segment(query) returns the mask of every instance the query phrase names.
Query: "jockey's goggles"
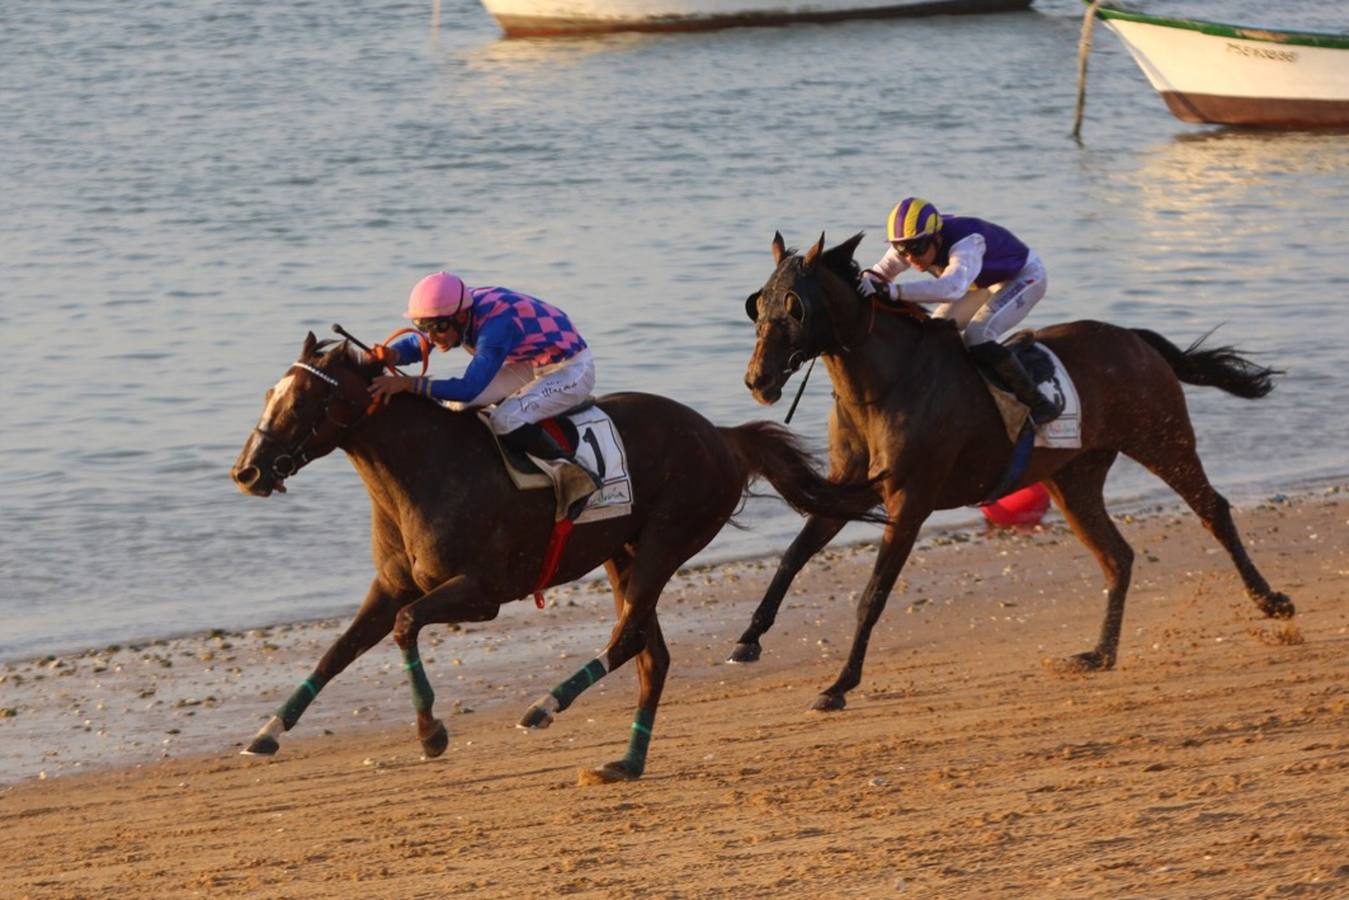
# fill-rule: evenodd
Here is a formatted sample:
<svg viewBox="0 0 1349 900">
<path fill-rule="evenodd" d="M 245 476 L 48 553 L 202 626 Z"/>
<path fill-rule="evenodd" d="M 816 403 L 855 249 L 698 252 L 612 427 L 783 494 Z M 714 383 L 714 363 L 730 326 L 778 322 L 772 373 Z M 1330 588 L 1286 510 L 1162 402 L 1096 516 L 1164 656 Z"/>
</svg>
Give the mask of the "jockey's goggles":
<svg viewBox="0 0 1349 900">
<path fill-rule="evenodd" d="M 441 334 L 456 327 L 456 323 L 452 317 L 437 317 L 436 318 L 420 319 L 413 320 L 413 323 L 417 330 L 429 334 Z"/>
<path fill-rule="evenodd" d="M 926 252 L 932 243 L 931 237 L 924 237 L 902 242 L 894 242 L 892 245 L 898 253 L 905 256 L 912 257 L 919 256 Z"/>
</svg>

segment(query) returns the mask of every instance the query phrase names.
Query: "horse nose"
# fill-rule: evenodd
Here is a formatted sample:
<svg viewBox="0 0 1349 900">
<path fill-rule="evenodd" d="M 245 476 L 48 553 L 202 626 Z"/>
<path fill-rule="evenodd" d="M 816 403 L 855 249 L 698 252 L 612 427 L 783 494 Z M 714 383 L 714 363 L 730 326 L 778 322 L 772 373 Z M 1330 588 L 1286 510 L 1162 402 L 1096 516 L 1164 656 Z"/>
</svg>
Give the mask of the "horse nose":
<svg viewBox="0 0 1349 900">
<path fill-rule="evenodd" d="M 247 492 L 257 481 L 260 476 L 260 471 L 257 466 L 251 465 L 241 466 L 231 470 L 231 477 L 241 490 Z"/>
</svg>

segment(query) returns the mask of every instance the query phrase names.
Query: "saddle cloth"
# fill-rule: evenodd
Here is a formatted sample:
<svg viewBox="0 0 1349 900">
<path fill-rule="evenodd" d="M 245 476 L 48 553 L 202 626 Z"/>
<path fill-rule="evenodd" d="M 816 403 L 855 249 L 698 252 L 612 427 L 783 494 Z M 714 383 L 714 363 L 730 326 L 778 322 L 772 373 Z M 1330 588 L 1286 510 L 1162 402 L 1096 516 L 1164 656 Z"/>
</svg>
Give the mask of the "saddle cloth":
<svg viewBox="0 0 1349 900">
<path fill-rule="evenodd" d="M 1078 394 L 1070 376 L 1059 358 L 1046 346 L 1034 341 L 1029 331 L 1019 333 L 1005 343 L 1016 354 L 1035 381 L 1042 393 L 1057 401 L 1060 396 L 1064 401 L 1063 413 L 1057 418 L 1036 428 L 1034 446 L 1045 448 L 1081 448 L 1081 408 Z M 1015 444 L 1029 415 L 1029 409 L 1013 395 L 991 381 L 988 374 L 979 369 L 1002 417 L 1010 441 Z"/>
<path fill-rule="evenodd" d="M 607 413 L 592 401 L 552 419 L 566 436 L 564 442 L 574 449 L 576 460 L 600 476 L 604 486 L 591 495 L 584 509 L 575 520 L 577 525 L 630 514 L 632 507 L 632 488 L 624 444 L 616 427 Z M 555 469 L 540 468 L 527 454 L 508 450 L 490 428 L 488 411 L 479 410 L 478 416 L 492 435 L 512 482 L 521 490 L 554 488 L 560 514 L 570 508 L 573 497 L 567 495 L 565 487 L 554 483 Z"/>
</svg>

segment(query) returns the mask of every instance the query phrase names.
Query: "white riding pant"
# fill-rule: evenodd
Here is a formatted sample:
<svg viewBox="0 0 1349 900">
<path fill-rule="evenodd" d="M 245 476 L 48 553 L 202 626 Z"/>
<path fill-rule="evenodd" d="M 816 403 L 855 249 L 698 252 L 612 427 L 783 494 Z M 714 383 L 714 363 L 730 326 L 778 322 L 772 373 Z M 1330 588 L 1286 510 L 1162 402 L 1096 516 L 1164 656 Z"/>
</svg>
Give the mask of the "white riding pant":
<svg viewBox="0 0 1349 900">
<path fill-rule="evenodd" d="M 1045 296 L 1047 288 L 1047 273 L 1040 258 L 1032 251 L 1022 269 L 1010 279 L 984 288 L 973 288 L 963 297 L 951 303 L 939 305 L 932 313 L 933 317 L 953 319 L 961 329 L 966 347 L 997 340 L 1021 322 L 1039 300 Z"/>
<path fill-rule="evenodd" d="M 482 392 L 467 403 L 445 404 L 455 409 L 476 408 L 497 405 L 490 415 L 490 426 L 495 434 L 506 434 L 518 428 L 561 413 L 579 404 L 589 397 L 595 385 L 595 369 L 590 349 L 584 349 L 562 362 L 537 368 L 527 362 L 505 364 Z"/>
</svg>

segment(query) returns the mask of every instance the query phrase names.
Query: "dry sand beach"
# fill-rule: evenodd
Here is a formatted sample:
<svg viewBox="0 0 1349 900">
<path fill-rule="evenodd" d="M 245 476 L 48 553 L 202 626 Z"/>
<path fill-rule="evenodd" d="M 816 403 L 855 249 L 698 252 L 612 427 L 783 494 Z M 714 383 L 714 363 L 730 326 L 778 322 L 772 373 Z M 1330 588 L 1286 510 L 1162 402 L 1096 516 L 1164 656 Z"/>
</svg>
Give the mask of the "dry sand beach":
<svg viewBox="0 0 1349 900">
<path fill-rule="evenodd" d="M 868 547 L 841 547 L 812 562 L 795 587 L 757 665 L 722 663 L 768 579 L 775 561 L 749 561 L 688 572 L 672 584 L 660 608 L 674 658 L 645 778 L 634 784 L 578 787 L 577 771 L 621 756 L 636 695 L 632 669 L 614 672 L 541 733 L 520 733 L 513 724 L 529 702 L 585 662 L 608 636 L 610 600 L 592 584 L 552 592 L 549 610 L 518 603 L 496 622 L 428 634 L 427 663 L 452 740 L 443 758 L 421 761 L 406 687 L 392 645 L 382 645 L 326 690 L 272 760 L 238 756 L 238 748 L 309 668 L 341 623 L 325 622 L 191 637 L 0 666 L 0 848 L 5 896 L 523 897 L 1046 896 L 1349 896 L 1349 547 L 1344 486 L 1239 509 L 1238 523 L 1266 577 L 1298 603 L 1292 623 L 1261 619 L 1223 553 L 1187 511 L 1157 511 L 1121 524 L 1138 555 L 1117 669 L 1078 679 L 1051 674 L 1044 662 L 1091 647 L 1103 612 L 1099 569 L 1056 516 L 1030 534 L 951 532 L 927 538 L 908 565 L 873 640 L 863 683 L 840 714 L 809 714 L 806 708 L 837 671 L 872 556 Z"/>
</svg>

